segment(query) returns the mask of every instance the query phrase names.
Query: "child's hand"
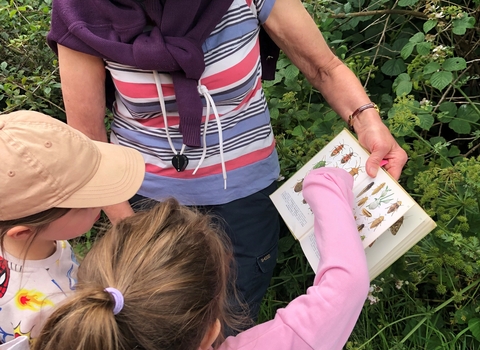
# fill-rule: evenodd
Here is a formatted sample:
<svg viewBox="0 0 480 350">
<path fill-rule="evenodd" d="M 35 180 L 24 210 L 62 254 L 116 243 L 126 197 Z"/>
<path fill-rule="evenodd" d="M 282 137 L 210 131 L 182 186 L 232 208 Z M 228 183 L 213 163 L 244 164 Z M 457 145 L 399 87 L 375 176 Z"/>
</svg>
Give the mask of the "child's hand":
<svg viewBox="0 0 480 350">
<path fill-rule="evenodd" d="M 303 191 L 302 193 L 304 198 L 311 207 L 315 201 L 314 199 L 320 197 L 323 202 L 328 203 L 331 193 L 328 186 L 313 186 L 311 191 L 309 189 L 309 184 L 313 185 L 316 184 L 322 185 L 325 181 L 334 183 L 340 190 L 337 194 L 342 194 L 345 200 L 353 206 L 353 194 L 352 190 L 353 186 L 353 177 L 348 172 L 340 168 L 324 167 L 310 171 L 303 181 Z"/>
</svg>

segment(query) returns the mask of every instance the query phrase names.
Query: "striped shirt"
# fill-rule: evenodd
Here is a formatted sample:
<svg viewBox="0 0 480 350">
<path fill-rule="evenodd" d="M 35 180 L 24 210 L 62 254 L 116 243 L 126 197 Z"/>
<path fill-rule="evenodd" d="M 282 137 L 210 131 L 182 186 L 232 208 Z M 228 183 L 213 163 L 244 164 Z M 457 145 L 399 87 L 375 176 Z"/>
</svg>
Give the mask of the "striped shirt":
<svg viewBox="0 0 480 350">
<path fill-rule="evenodd" d="M 202 137 L 206 133 L 206 157 L 201 161 L 203 149 L 186 147 L 183 153 L 189 160 L 187 168 L 178 173 L 171 161 L 174 154 L 169 139 L 178 154 L 182 148 L 182 136 L 178 129 L 179 118 L 171 76 L 160 72 L 156 73 L 159 78 L 166 110 L 167 128 L 161 110 L 154 72 L 142 70 L 110 61 L 106 62 L 116 88 L 116 99 L 113 110 L 114 118 L 112 125 L 111 142 L 134 148 L 141 152 L 146 162 L 146 177 L 138 194 L 158 200 L 173 196 L 185 205 L 212 205 L 223 204 L 252 194 L 270 185 L 279 176 L 279 166 L 269 114 L 261 84 L 261 69 L 258 37 L 260 26 L 268 17 L 275 0 L 234 0 L 228 11 L 203 45 L 204 57 L 206 68 L 199 83 L 207 88 L 217 109 L 219 118 L 218 123 L 211 108 L 208 117 L 208 126 L 205 131 L 206 101 L 202 96 L 204 106 L 201 131 Z M 222 162 L 227 170 L 227 186 L 225 190 L 222 170 Z M 200 162 L 198 170 L 193 174 Z"/>
</svg>

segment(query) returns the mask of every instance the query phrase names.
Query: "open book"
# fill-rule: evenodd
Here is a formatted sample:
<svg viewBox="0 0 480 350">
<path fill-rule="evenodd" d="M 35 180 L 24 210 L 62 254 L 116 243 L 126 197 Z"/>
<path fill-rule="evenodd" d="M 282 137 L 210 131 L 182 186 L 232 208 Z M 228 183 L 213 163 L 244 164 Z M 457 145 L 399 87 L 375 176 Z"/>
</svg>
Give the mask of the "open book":
<svg viewBox="0 0 480 350">
<path fill-rule="evenodd" d="M 329 143 L 297 172 L 273 193 L 270 197 L 293 235 L 300 243 L 306 257 L 311 267 L 316 271 L 320 258 L 313 230 L 314 221 L 313 214 L 302 195 L 302 181 L 309 171 L 321 167 L 337 167 L 345 169 L 354 177 L 354 183 L 353 192 L 355 201 L 353 211 L 357 225 L 358 232 L 362 239 L 366 253 L 371 281 L 404 254 L 421 239 L 435 228 L 436 224 L 428 215 L 401 186 L 381 167 L 375 179 L 366 175 L 365 164 L 369 154 L 349 131 L 344 129 Z"/>
</svg>

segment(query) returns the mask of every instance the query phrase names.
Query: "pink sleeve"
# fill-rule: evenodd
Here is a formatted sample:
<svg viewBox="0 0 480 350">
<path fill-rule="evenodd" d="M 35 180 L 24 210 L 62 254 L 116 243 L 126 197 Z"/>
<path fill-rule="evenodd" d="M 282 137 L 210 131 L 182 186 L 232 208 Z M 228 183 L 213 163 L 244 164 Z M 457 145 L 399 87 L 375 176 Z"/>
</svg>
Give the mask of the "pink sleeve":
<svg viewBox="0 0 480 350">
<path fill-rule="evenodd" d="M 352 213 L 353 198 L 352 189 L 353 181 L 352 176 L 342 169 L 334 168 L 321 168 L 309 172 L 303 183 L 303 194 L 315 215 L 314 228 L 321 259 L 313 286 L 308 289 L 306 294 L 298 297 L 285 308 L 278 310 L 273 320 L 256 326 L 234 337 L 230 337 L 221 345 L 219 349 L 302 349 L 331 350 L 342 349 L 348 338 L 358 318 L 370 287 L 365 255 Z"/>
</svg>

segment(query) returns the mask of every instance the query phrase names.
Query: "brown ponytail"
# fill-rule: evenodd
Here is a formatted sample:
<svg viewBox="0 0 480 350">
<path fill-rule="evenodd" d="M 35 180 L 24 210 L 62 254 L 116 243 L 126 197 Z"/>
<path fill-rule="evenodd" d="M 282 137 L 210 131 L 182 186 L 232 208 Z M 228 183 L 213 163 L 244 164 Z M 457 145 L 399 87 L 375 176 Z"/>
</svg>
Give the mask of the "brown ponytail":
<svg viewBox="0 0 480 350">
<path fill-rule="evenodd" d="M 138 213 L 124 220 L 112 228 L 98 241 L 87 255 L 79 268 L 77 290 L 75 296 L 65 302 L 52 314 L 39 337 L 35 340 L 34 350 L 118 350 L 197 349 L 208 329 L 219 319 L 222 324 L 235 328 L 234 322 L 228 314 L 226 296 L 230 269 L 232 261 L 231 248 L 225 235 L 215 226 L 210 218 L 180 205 L 175 200 L 171 199 L 154 207 L 151 211 Z M 114 301 L 108 293 L 103 290 L 107 287 L 117 288 L 124 296 L 124 307 L 117 315 L 113 314 Z"/>
</svg>

